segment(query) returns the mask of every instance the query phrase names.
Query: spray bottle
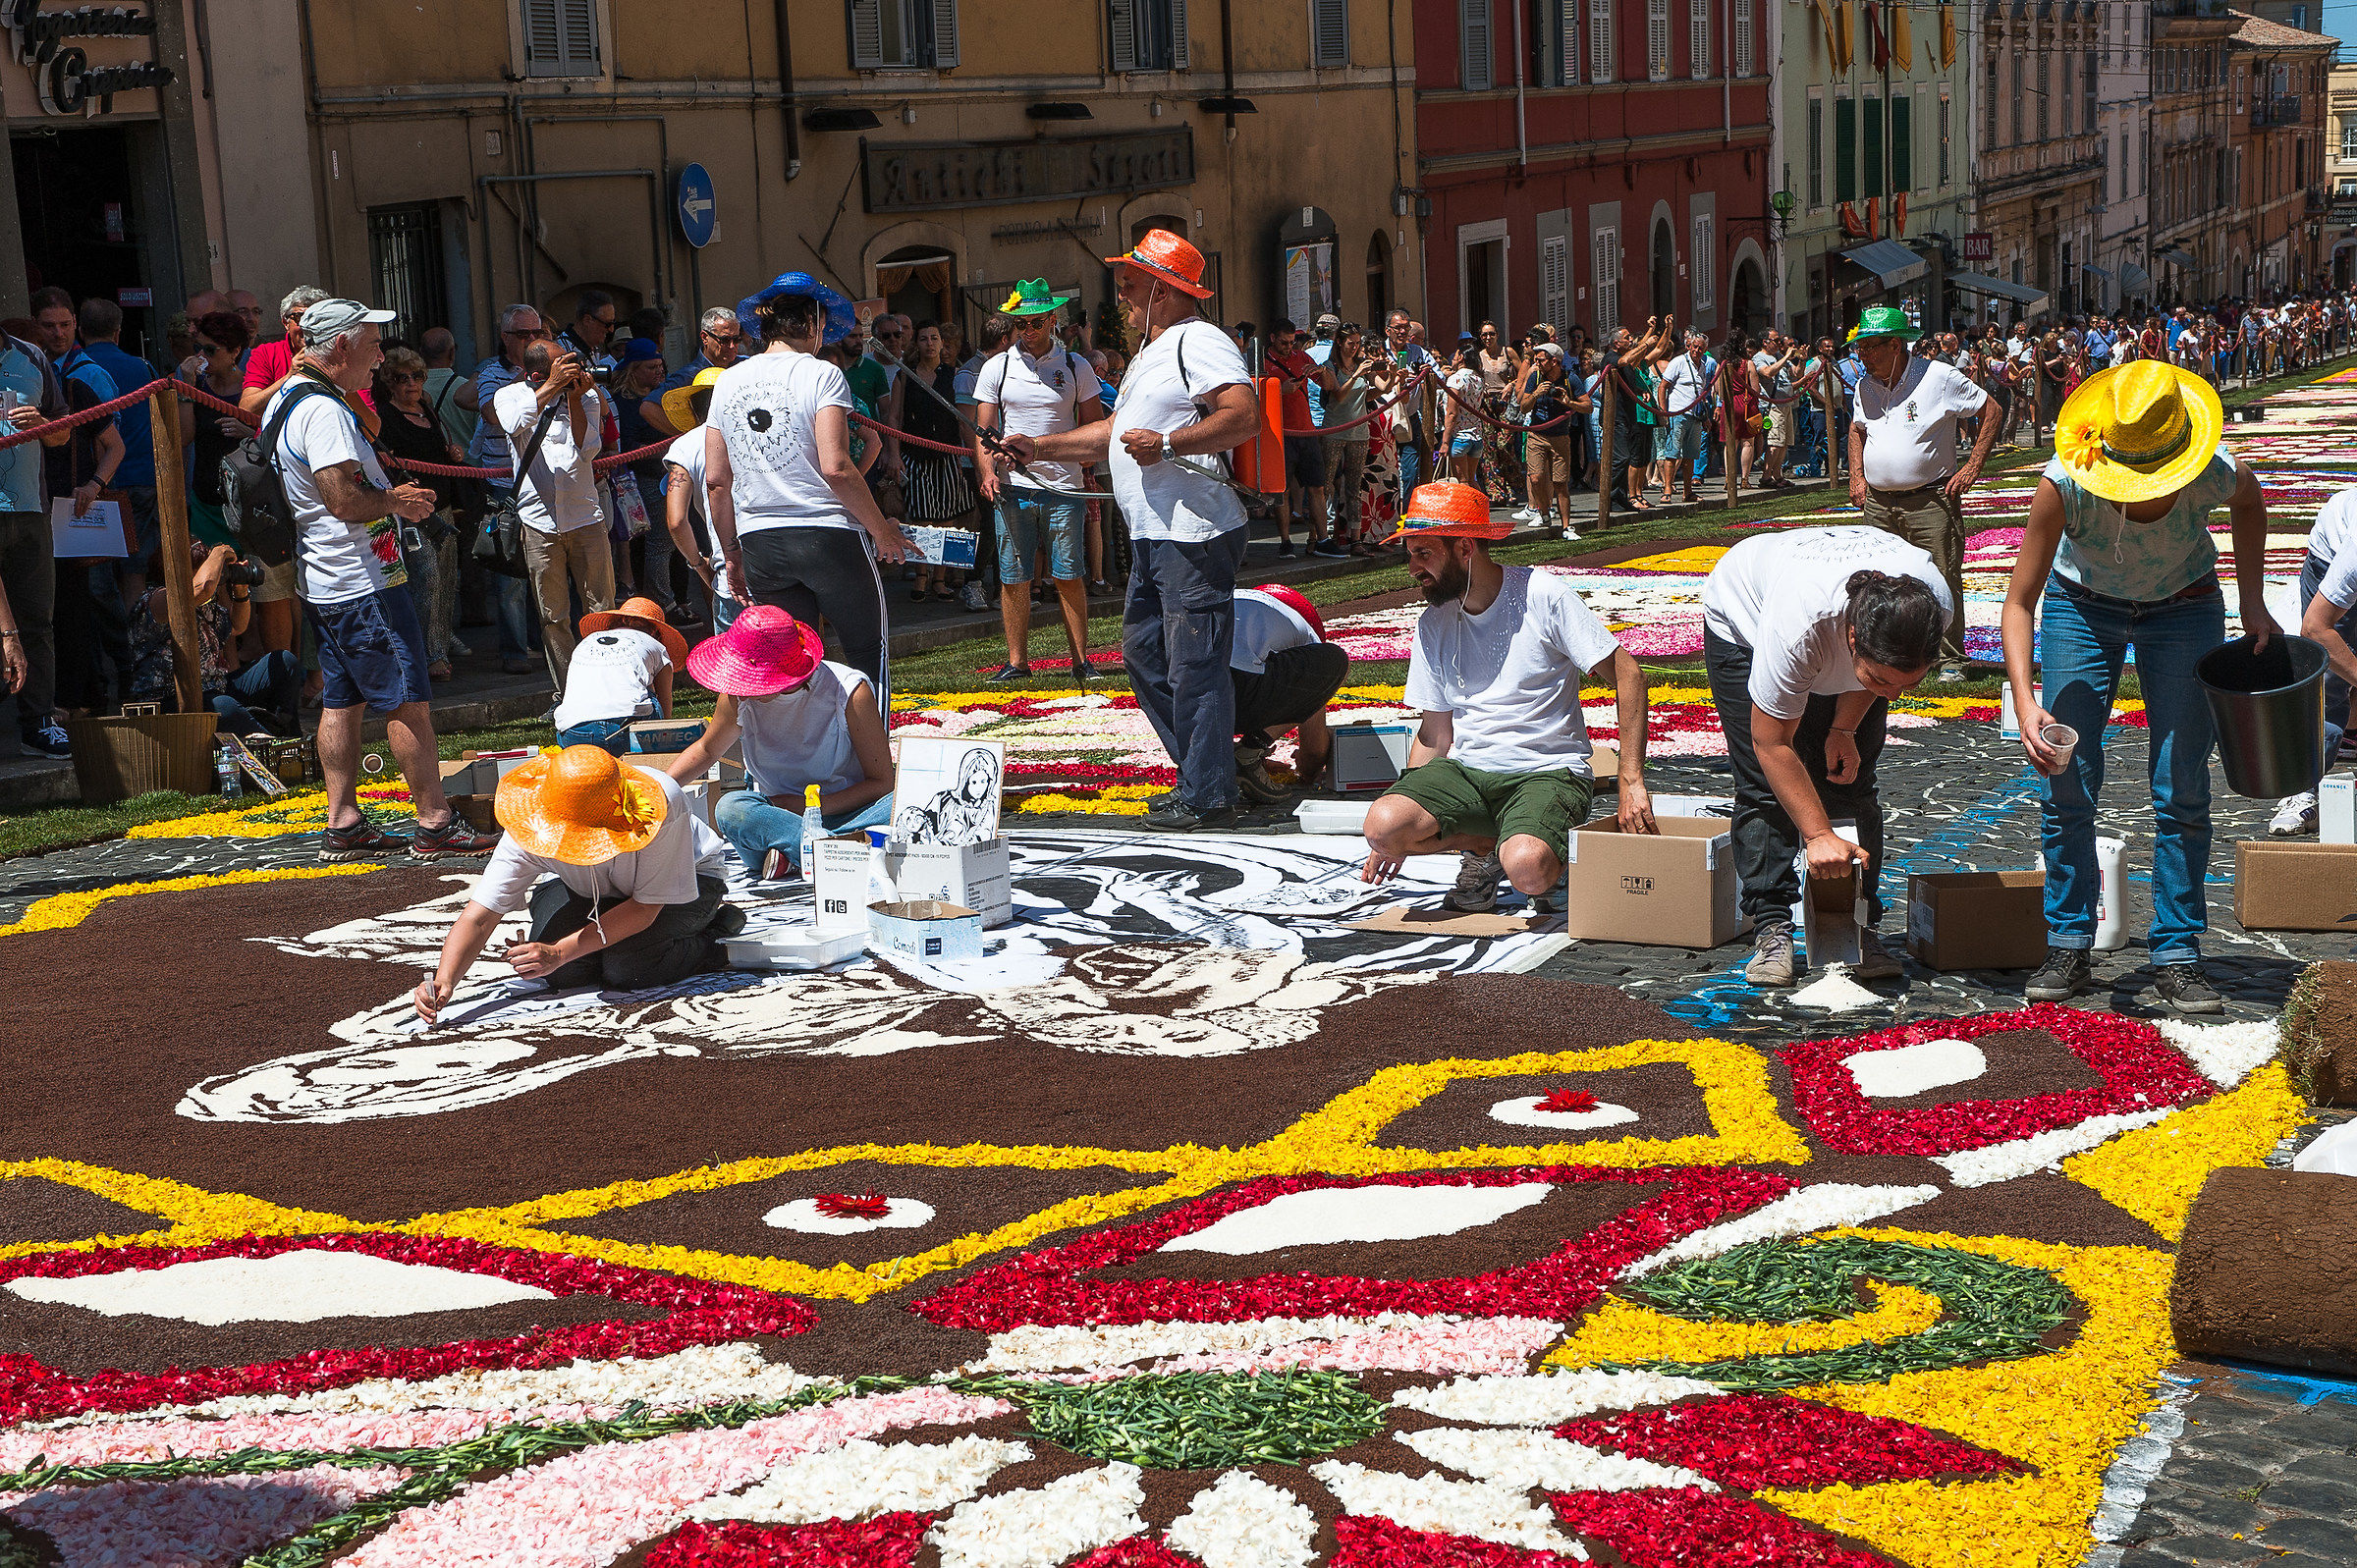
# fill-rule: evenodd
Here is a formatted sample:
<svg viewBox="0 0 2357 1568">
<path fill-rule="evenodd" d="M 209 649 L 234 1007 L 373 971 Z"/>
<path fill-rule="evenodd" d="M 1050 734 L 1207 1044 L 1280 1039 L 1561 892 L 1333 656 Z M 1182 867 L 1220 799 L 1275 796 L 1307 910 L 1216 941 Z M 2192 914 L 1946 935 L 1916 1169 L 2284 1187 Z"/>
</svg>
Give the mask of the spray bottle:
<svg viewBox="0 0 2357 1568">
<path fill-rule="evenodd" d="M 814 783 L 805 786 L 801 837 L 799 856 L 805 875 L 813 875 L 815 842 L 827 836 L 820 803 L 820 786 Z"/>
</svg>

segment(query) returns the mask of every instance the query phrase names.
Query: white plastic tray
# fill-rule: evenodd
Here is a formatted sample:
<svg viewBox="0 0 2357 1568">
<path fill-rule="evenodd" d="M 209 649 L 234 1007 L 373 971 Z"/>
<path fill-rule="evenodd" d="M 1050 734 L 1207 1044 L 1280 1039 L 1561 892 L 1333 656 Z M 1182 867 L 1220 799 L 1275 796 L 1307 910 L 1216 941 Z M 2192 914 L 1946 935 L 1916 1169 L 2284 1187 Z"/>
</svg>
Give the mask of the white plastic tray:
<svg viewBox="0 0 2357 1568">
<path fill-rule="evenodd" d="M 1295 814 L 1303 833 L 1311 834 L 1353 836 L 1362 834 L 1372 800 L 1340 801 L 1311 798 L 1302 801 Z"/>
<path fill-rule="evenodd" d="M 862 928 L 824 934 L 809 926 L 794 926 L 762 936 L 727 939 L 724 944 L 732 967 L 804 970 L 823 968 L 863 952 L 868 933 Z"/>
</svg>

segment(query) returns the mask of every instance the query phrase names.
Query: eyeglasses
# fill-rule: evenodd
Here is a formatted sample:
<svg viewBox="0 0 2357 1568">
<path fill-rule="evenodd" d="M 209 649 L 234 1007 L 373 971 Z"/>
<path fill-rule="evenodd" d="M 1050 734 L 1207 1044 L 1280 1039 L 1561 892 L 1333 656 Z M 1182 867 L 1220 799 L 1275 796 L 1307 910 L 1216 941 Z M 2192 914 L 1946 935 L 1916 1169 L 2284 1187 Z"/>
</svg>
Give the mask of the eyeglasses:
<svg viewBox="0 0 2357 1568">
<path fill-rule="evenodd" d="M 609 329 L 614 328 L 617 319 L 611 314 L 601 316 L 595 315 L 586 318 L 596 324 Z"/>
<path fill-rule="evenodd" d="M 740 344 L 742 340 L 742 332 L 723 334 L 709 329 L 704 329 L 703 336 L 717 343 L 730 344 Z"/>
<path fill-rule="evenodd" d="M 545 335 L 545 330 L 540 328 L 532 329 L 508 329 L 502 332 L 503 338 L 536 339 Z"/>
<path fill-rule="evenodd" d="M 198 352 L 209 354 L 216 353 L 228 353 L 234 351 L 224 346 L 199 339 L 195 344 L 195 348 Z"/>
</svg>

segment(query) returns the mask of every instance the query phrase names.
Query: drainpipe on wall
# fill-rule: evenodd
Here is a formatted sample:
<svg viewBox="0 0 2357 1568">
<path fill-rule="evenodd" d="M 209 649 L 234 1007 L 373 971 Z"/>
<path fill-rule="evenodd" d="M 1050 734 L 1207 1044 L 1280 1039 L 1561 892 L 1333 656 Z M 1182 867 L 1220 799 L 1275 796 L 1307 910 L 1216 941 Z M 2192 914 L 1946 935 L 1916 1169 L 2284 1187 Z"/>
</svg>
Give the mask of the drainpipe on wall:
<svg viewBox="0 0 2357 1568">
<path fill-rule="evenodd" d="M 785 180 L 792 181 L 798 177 L 801 167 L 798 116 L 789 22 L 789 0 L 774 0 L 773 6 L 777 37 L 776 46 L 785 135 Z"/>
<path fill-rule="evenodd" d="M 1222 58 L 1223 93 L 1232 105 L 1235 94 L 1233 50 L 1231 0 L 1220 0 L 1220 31 Z M 1236 136 L 1236 117 L 1232 110 L 1223 116 L 1223 139 L 1226 144 L 1232 145 Z M 1231 232 L 1233 237 L 1233 182 L 1230 181 L 1232 213 Z"/>
<path fill-rule="evenodd" d="M 1723 105 L 1723 146 L 1731 145 L 1731 85 L 1732 42 L 1731 12 L 1733 0 L 1724 0 L 1722 8 L 1722 46 L 1721 71 Z M 1755 27 L 1755 50 L 1756 54 L 1759 29 Z M 1770 0 L 1771 15 L 1774 15 L 1774 0 Z M 1752 0 L 1744 0 L 1747 5 Z"/>
</svg>

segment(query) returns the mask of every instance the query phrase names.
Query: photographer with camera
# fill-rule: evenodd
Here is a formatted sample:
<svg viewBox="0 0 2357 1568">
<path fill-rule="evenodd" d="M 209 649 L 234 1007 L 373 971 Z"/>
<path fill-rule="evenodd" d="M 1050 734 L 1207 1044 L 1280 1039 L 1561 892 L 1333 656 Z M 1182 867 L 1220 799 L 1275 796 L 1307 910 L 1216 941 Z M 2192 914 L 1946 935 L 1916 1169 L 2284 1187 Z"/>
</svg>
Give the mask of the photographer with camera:
<svg viewBox="0 0 2357 1568">
<path fill-rule="evenodd" d="M 242 669 L 235 662 L 237 639 L 247 630 L 252 615 L 251 593 L 266 576 L 262 566 L 241 558 L 232 546 L 192 542 L 195 614 L 199 650 L 199 676 L 204 702 L 218 715 L 221 731 L 238 735 L 296 735 L 301 732 L 298 708 L 301 672 L 298 656 L 290 650 L 267 651 Z M 130 635 L 133 663 L 127 682 L 126 700 L 158 702 L 167 711 L 177 711 L 176 650 L 170 627 L 160 550 L 147 560 L 147 579 L 158 583 L 134 604 Z"/>
<path fill-rule="evenodd" d="M 495 421 L 520 460 L 515 482 L 528 574 L 538 606 L 543 646 L 557 691 L 563 691 L 577 634 L 571 609 L 573 588 L 577 584 L 588 614 L 614 609 L 615 568 L 592 462 L 604 446 L 604 398 L 580 356 L 537 340 L 522 352 L 523 379 L 499 389 L 493 401 Z"/>
</svg>

